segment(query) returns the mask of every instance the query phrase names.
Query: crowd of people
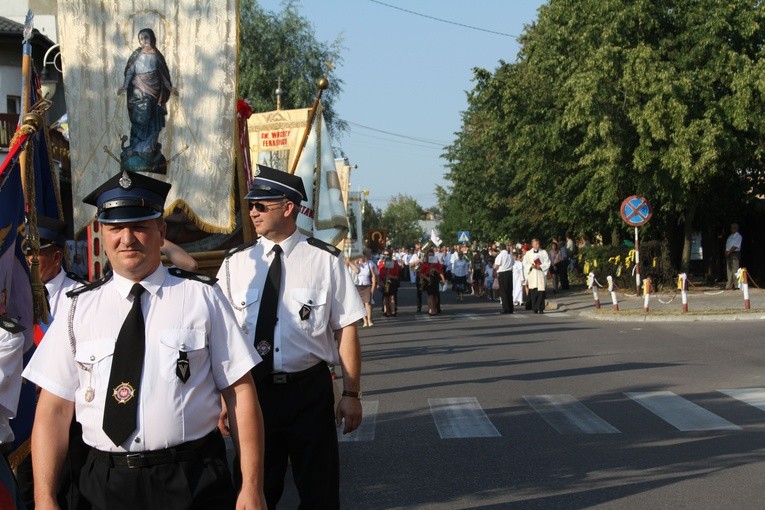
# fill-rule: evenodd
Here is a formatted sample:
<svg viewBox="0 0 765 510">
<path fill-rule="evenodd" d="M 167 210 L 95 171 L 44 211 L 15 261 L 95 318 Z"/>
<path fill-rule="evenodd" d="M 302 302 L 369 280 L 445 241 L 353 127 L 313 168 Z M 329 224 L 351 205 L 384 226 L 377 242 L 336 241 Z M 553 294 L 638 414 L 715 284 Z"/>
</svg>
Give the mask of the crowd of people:
<svg viewBox="0 0 765 510">
<path fill-rule="evenodd" d="M 548 288 L 553 293 L 569 290 L 569 272 L 573 269 L 575 252 L 587 242 L 585 238 L 576 243 L 569 234 L 564 239 L 552 238 L 545 250 L 539 238 L 527 243 L 478 243 L 435 246 L 432 242 L 418 243 L 411 247 L 386 247 L 377 254 L 366 247 L 357 259 L 346 258 L 346 264 L 366 308 L 367 314 L 361 327 L 374 326 L 373 313 L 376 291 L 382 304 L 382 314 L 386 317 L 397 317 L 397 293 L 402 283 L 414 284 L 416 293 L 416 312 L 423 312 L 423 302 L 430 316 L 441 314 L 441 292 L 452 291 L 458 301 L 464 301 L 466 296 L 500 302 L 502 313 L 512 313 L 517 305 L 542 314 Z"/>
</svg>

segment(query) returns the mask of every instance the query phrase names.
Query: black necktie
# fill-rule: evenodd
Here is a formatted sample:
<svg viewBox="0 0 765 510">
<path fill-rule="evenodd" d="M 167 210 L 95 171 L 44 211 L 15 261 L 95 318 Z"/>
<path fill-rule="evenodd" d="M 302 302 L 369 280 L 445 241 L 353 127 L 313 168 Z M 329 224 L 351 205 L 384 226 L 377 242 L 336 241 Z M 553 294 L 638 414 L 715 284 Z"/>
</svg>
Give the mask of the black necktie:
<svg viewBox="0 0 765 510">
<path fill-rule="evenodd" d="M 273 248 L 274 257 L 268 271 L 261 299 L 254 341 L 256 350 L 264 360 L 253 368 L 253 375 L 256 381 L 262 380 L 273 371 L 273 355 L 274 331 L 277 321 L 277 314 L 282 268 L 281 254 L 283 249 L 276 243 Z"/>
<path fill-rule="evenodd" d="M 137 426 L 137 413 L 145 349 L 145 325 L 141 305 L 140 295 L 146 290 L 139 284 L 134 284 L 129 293 L 134 297 L 132 306 L 119 332 L 115 346 L 105 404 L 103 423 L 103 430 L 118 447 L 133 433 Z"/>
</svg>

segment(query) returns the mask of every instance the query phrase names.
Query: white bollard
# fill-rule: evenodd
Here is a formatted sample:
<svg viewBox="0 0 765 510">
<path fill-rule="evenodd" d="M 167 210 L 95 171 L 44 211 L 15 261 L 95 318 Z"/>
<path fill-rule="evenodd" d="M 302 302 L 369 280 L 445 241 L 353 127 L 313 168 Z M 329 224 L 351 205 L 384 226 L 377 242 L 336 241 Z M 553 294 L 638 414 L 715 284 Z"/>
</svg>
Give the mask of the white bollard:
<svg viewBox="0 0 765 510">
<path fill-rule="evenodd" d="M 687 274 L 683 273 L 679 275 L 678 282 L 678 286 L 681 292 L 682 308 L 682 313 L 688 313 L 688 305 L 687 288 L 688 290 Z"/>
<path fill-rule="evenodd" d="M 595 308 L 600 309 L 601 307 L 598 290 L 598 285 L 593 272 L 590 272 L 588 276 L 588 288 L 591 288 L 593 292 L 593 297 L 595 304 Z"/>
<path fill-rule="evenodd" d="M 617 296 L 613 280 L 613 276 L 607 276 L 608 286 L 609 293 L 610 293 L 613 306 L 613 311 L 618 312 L 619 308 Z"/>
</svg>

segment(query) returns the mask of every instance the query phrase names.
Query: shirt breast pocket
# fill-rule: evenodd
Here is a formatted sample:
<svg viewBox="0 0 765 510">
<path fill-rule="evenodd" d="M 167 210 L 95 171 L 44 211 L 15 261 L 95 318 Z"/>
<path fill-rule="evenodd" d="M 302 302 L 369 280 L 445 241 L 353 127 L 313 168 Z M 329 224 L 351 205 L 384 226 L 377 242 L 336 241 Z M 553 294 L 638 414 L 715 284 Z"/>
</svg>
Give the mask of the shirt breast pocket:
<svg viewBox="0 0 765 510">
<path fill-rule="evenodd" d="M 86 342 L 78 343 L 75 355 L 75 360 L 80 368 L 78 376 L 81 388 L 91 388 L 99 393 L 111 391 L 107 388 L 109 382 L 112 360 L 115 347 L 115 340 L 112 338 L 104 338 Z"/>
<path fill-rule="evenodd" d="M 204 330 L 190 329 L 192 330 L 165 330 L 160 333 L 160 342 L 159 369 L 163 379 L 169 381 L 180 380 L 175 372 L 178 365 L 178 360 L 185 356 L 189 362 L 190 378 L 196 378 L 202 373 L 206 373 L 209 367 L 209 352 L 207 348 L 207 338 Z"/>
<path fill-rule="evenodd" d="M 292 292 L 293 303 L 298 322 L 303 330 L 312 334 L 318 334 L 326 330 L 328 322 L 327 297 L 327 292 L 322 289 L 296 288 Z"/>
<path fill-rule="evenodd" d="M 242 323 L 245 333 L 254 333 L 257 324 L 257 320 L 260 304 L 260 294 L 259 289 L 253 288 L 249 288 L 233 295 L 232 300 L 238 313 L 245 314 Z"/>
</svg>

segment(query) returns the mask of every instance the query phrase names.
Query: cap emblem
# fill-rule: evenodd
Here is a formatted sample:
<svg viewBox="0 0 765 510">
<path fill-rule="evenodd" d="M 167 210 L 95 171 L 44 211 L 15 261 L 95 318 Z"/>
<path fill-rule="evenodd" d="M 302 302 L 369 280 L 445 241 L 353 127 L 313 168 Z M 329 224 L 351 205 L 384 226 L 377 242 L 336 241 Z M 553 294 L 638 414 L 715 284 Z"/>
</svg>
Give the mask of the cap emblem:
<svg viewBox="0 0 765 510">
<path fill-rule="evenodd" d="M 255 173 L 254 171 L 254 176 L 256 176 L 256 177 L 260 175 L 261 171 L 259 167 L 260 166 L 256 166 Z"/>
<path fill-rule="evenodd" d="M 121 188 L 127 190 L 131 188 L 133 183 L 132 182 L 126 171 L 123 171 L 122 175 L 118 181 Z"/>
</svg>

